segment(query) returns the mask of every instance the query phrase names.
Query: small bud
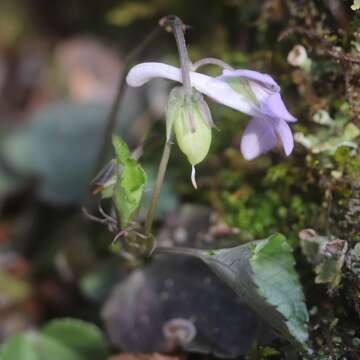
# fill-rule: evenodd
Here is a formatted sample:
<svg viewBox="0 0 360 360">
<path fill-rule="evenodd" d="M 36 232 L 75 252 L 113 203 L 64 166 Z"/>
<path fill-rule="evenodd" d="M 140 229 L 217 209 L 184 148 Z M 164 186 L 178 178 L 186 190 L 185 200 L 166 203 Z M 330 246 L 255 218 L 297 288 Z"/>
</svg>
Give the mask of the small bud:
<svg viewBox="0 0 360 360">
<path fill-rule="evenodd" d="M 211 142 L 211 133 L 212 121 L 210 111 L 201 94 L 194 90 L 189 98 L 185 93 L 183 87 L 175 87 L 170 93 L 167 112 L 167 140 L 169 141 L 171 136 L 171 132 L 174 131 L 177 142 L 181 150 L 186 156 L 191 165 L 194 166 L 199 163 L 205 158 L 209 151 Z M 196 189 L 195 175 L 195 171 L 193 167 L 192 172 L 192 181 Z"/>
</svg>

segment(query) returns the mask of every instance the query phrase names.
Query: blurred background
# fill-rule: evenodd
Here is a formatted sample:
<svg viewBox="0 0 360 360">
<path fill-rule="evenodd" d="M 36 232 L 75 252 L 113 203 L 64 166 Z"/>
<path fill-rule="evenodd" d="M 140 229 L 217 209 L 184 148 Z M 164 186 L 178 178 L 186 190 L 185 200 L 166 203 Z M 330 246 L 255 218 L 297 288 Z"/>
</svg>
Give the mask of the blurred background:
<svg viewBox="0 0 360 360">
<path fill-rule="evenodd" d="M 174 150 L 159 207 L 157 222 L 159 241 L 167 245 L 179 244 L 207 248 L 227 246 L 265 237 L 274 232 L 282 232 L 294 247 L 301 279 L 305 288 L 309 308 L 315 307 L 311 332 L 315 344 L 327 354 L 356 355 L 359 348 L 353 344 L 360 313 L 358 273 L 352 268 L 343 269 L 343 263 L 315 285 L 313 267 L 301 253 L 298 232 L 309 227 L 329 238 L 339 238 L 354 249 L 360 240 L 360 227 L 359 92 L 360 21 L 356 1 L 252 0 L 201 0 L 190 2 L 178 0 L 105 0 L 67 0 L 50 2 L 45 0 L 0 0 L 0 343 L 24 330 L 39 328 L 53 318 L 72 317 L 98 325 L 104 332 L 111 354 L 121 351 L 150 352 L 173 350 L 164 330 L 171 320 L 197 318 L 197 340 L 188 351 L 227 357 L 239 357 L 249 353 L 253 343 L 273 344 L 274 337 L 262 322 L 204 267 L 193 260 L 160 258 L 141 268 L 127 262 L 111 247 L 112 235 L 105 226 L 91 221 L 81 211 L 82 206 L 99 216 L 90 184 L 96 173 L 107 121 L 129 53 L 155 28 L 163 15 L 175 14 L 190 26 L 186 36 L 192 62 L 205 57 L 217 57 L 237 68 L 247 68 L 271 74 L 281 86 L 288 110 L 300 120 L 294 127 L 296 142 L 294 154 L 287 159 L 277 150 L 248 163 L 239 152 L 239 142 L 248 117 L 216 104 L 209 104 L 219 132 L 215 132 L 209 157 L 197 168 L 199 190 L 195 192 L 189 180 L 190 167 L 179 150 Z M 117 117 L 116 131 L 134 149 L 143 142 L 144 153 L 141 159 L 150 179 L 144 202 L 148 202 L 164 137 L 164 112 L 171 83 L 159 80 L 137 89 L 125 88 Z M 171 34 L 161 31 L 132 64 L 145 61 L 159 61 L 178 65 L 176 45 Z M 283 358 L 275 344 L 271 356 Z M 215 75 L 220 71 L 210 66 L 206 71 Z M 189 331 L 190 324 L 179 322 Z"/>
</svg>

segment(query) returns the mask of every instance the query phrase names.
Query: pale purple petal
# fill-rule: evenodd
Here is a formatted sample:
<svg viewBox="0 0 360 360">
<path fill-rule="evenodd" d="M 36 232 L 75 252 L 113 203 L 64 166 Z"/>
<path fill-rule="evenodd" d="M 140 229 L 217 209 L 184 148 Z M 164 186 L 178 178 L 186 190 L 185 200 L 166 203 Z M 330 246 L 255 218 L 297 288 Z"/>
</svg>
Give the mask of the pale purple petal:
<svg viewBox="0 0 360 360">
<path fill-rule="evenodd" d="M 253 117 L 246 127 L 241 141 L 241 151 L 243 155 L 246 160 L 251 160 L 275 147 L 277 144 L 277 138 L 272 123 L 265 119 Z"/>
<path fill-rule="evenodd" d="M 236 91 L 240 92 L 237 87 L 234 88 L 234 80 L 238 79 L 240 85 L 244 80 L 257 100 L 261 104 L 267 101 L 269 97 L 275 93 L 280 92 L 280 87 L 273 79 L 270 75 L 261 73 L 255 71 L 249 70 L 224 70 L 223 75 L 217 78 L 230 84 Z M 245 92 L 246 94 L 246 88 L 244 88 Z"/>
<path fill-rule="evenodd" d="M 223 75 L 218 78 L 226 81 L 227 78 L 240 77 L 248 79 L 251 88 L 257 99 L 262 105 L 261 109 L 264 114 L 268 116 L 281 118 L 289 122 L 297 122 L 296 118 L 290 114 L 285 105 L 280 94 L 280 88 L 279 86 L 270 75 L 250 70 L 224 70 Z"/>
<path fill-rule="evenodd" d="M 275 93 L 269 97 L 266 102 L 263 103 L 261 107 L 261 111 L 266 115 L 270 117 L 274 117 L 282 119 L 288 122 L 296 122 L 297 120 L 295 117 L 290 114 L 285 105 L 280 94 L 281 93 Z"/>
<path fill-rule="evenodd" d="M 294 146 L 294 142 L 293 135 L 290 128 L 286 122 L 287 121 L 285 121 L 281 119 L 274 119 L 274 118 L 269 120 L 273 127 L 283 147 L 285 153 L 288 157 L 290 155 L 292 151 Z"/>
<path fill-rule="evenodd" d="M 149 81 L 155 78 L 163 78 L 179 82 L 181 82 L 181 74 L 180 69 L 176 68 L 176 67 L 161 63 L 152 63 L 143 63 L 136 65 L 132 67 L 127 75 L 126 80 L 128 84 L 133 87 L 139 87 L 143 85 Z"/>
<path fill-rule="evenodd" d="M 250 100 L 233 90 L 229 84 L 219 79 L 195 72 L 190 72 L 191 85 L 200 92 L 208 96 L 214 100 L 220 103 L 239 111 L 252 116 L 260 114 L 260 109 Z M 130 70 L 126 78 L 127 82 L 130 86 L 137 87 L 141 86 L 153 78 L 164 78 L 175 81 L 181 82 L 181 73 L 180 69 L 173 66 L 161 63 L 143 63 L 135 66 Z"/>
<path fill-rule="evenodd" d="M 221 79 L 226 79 L 226 77 L 243 77 L 251 81 L 257 82 L 258 83 L 264 87 L 272 92 L 278 92 L 280 91 L 280 87 L 270 75 L 251 70 L 243 69 L 233 70 L 229 70 L 225 69 L 223 72 L 222 76 L 218 77 Z"/>
</svg>

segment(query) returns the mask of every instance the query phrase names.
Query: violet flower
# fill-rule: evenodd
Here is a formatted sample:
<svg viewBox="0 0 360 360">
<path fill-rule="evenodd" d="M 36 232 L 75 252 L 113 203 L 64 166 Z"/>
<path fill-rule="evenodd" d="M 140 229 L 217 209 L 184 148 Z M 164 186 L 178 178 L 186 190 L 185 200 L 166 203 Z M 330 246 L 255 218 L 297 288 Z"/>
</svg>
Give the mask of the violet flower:
<svg viewBox="0 0 360 360">
<path fill-rule="evenodd" d="M 236 92 L 241 93 L 258 106 L 258 114 L 254 115 L 249 123 L 246 127 L 241 142 L 241 151 L 245 159 L 251 160 L 275 147 L 279 142 L 282 146 L 286 155 L 289 156 L 293 150 L 294 144 L 293 136 L 290 128 L 286 122 L 296 122 L 298 120 L 290 114 L 286 108 L 280 94 L 280 87 L 271 76 L 254 71 L 248 70 L 224 70 L 223 75 L 217 78 L 227 82 Z"/>
<path fill-rule="evenodd" d="M 281 144 L 287 157 L 292 152 L 294 144 L 292 133 L 287 123 L 297 121 L 286 108 L 280 94 L 280 87 L 269 75 L 249 70 L 224 70 L 222 75 L 218 77 L 213 77 L 193 71 L 190 72 L 190 79 L 192 87 L 217 102 L 244 113 L 252 117 L 244 132 L 241 143 L 241 151 L 245 159 L 251 160 Z M 179 68 L 161 63 L 142 63 L 132 67 L 127 76 L 127 82 L 130 86 L 137 87 L 141 86 L 153 78 L 163 78 L 175 81 L 182 82 L 181 72 Z"/>
</svg>

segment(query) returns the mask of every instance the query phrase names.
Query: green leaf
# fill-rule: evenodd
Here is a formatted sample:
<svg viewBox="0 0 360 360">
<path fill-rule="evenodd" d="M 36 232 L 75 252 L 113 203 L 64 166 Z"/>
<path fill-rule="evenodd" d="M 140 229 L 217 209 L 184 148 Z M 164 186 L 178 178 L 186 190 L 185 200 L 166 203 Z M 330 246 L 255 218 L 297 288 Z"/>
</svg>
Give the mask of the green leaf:
<svg viewBox="0 0 360 360">
<path fill-rule="evenodd" d="M 131 154 L 129 149 L 127 145 L 120 137 L 116 136 L 114 136 L 113 139 L 113 144 L 117 159 L 122 163 L 130 159 L 131 158 Z"/>
<path fill-rule="evenodd" d="M 273 328 L 275 332 L 291 341 L 296 342 L 304 346 L 308 338 L 307 327 L 308 315 L 301 286 L 294 268 L 294 260 L 291 248 L 286 241 L 285 237 L 279 234 L 275 234 L 264 240 L 256 241 L 232 248 L 204 252 L 200 258 L 230 287 L 256 312 Z"/>
<path fill-rule="evenodd" d="M 57 341 L 68 348 L 80 355 L 82 359 L 90 359 L 99 360 L 106 359 L 107 354 L 106 341 L 103 334 L 95 325 L 78 319 L 66 318 L 68 319 L 56 319 L 47 324 L 42 330 L 42 334 Z"/>
<path fill-rule="evenodd" d="M 132 218 L 135 214 L 140 204 L 147 180 L 146 173 L 138 162 L 130 157 L 131 155 L 126 143 L 122 141 L 119 137 L 114 137 L 113 141 L 117 162 L 117 177 L 114 192 L 113 199 L 121 219 L 121 224 L 123 228 L 127 227 Z"/>
<path fill-rule="evenodd" d="M 35 332 L 28 332 L 11 337 L 1 348 L 0 360 L 41 360 L 45 359 L 58 360 L 85 360 L 85 358 L 79 355 L 71 349 L 59 342 L 57 340 Z"/>
<path fill-rule="evenodd" d="M 101 332 L 95 325 L 76 319 L 61 319 L 54 320 L 44 327 L 40 332 L 30 331 L 19 334 L 12 337 L 2 346 L 0 354 L 0 360 L 41 360 L 45 359 L 58 360 L 86 360 L 90 359 L 99 360 L 105 360 L 107 357 L 107 351 L 105 338 Z"/>
<path fill-rule="evenodd" d="M 307 324 L 308 320 L 308 313 L 305 304 L 303 291 L 296 272 L 294 268 L 295 262 L 292 253 L 292 248 L 286 241 L 285 237 L 279 234 L 276 234 L 256 245 L 253 251 L 253 254 L 250 260 L 252 269 L 254 273 L 254 278 L 257 285 L 259 293 L 267 302 L 275 307 L 277 311 L 281 313 L 286 320 L 286 325 L 291 335 L 300 343 L 304 343 L 308 337 Z"/>
</svg>

